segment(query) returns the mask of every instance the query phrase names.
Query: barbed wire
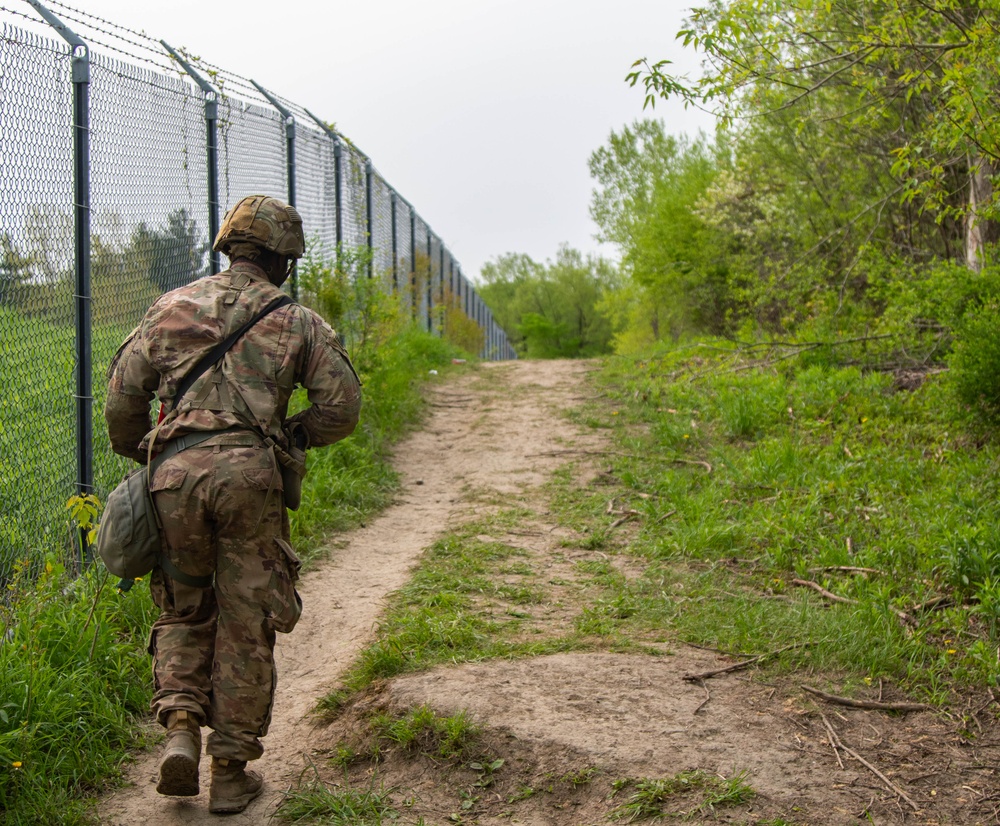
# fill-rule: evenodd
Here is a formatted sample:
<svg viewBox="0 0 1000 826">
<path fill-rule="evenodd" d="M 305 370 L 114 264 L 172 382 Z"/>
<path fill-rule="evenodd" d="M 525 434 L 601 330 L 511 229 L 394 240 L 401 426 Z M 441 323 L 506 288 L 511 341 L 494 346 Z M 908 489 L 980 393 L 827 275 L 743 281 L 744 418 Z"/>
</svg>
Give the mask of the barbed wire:
<svg viewBox="0 0 1000 826">
<path fill-rule="evenodd" d="M 144 32 L 136 30 L 78 8 L 61 0 L 46 0 L 46 5 L 58 8 L 62 18 L 69 22 L 85 27 L 87 36 L 77 32 L 87 43 L 154 67 L 159 70 L 178 74 L 187 79 L 187 74 L 164 49 L 160 41 Z M 203 70 L 208 76 L 207 80 L 215 86 L 224 97 L 234 96 L 244 101 L 270 107 L 270 103 L 255 86 L 253 80 L 193 54 L 184 46 L 175 46 L 176 51 L 197 70 Z M 268 89 L 269 93 L 296 117 L 296 121 L 308 129 L 318 128 L 308 110 L 300 104 Z M 36 16 L 0 5 L 0 11 L 25 19 L 36 25 L 47 25 Z M 352 152 L 368 157 L 350 138 L 334 126 L 334 131 Z M 139 54 L 108 42 L 100 37 L 95 37 L 93 33 L 122 42 L 146 54 Z M 376 174 L 386 180 L 374 167 Z"/>
</svg>

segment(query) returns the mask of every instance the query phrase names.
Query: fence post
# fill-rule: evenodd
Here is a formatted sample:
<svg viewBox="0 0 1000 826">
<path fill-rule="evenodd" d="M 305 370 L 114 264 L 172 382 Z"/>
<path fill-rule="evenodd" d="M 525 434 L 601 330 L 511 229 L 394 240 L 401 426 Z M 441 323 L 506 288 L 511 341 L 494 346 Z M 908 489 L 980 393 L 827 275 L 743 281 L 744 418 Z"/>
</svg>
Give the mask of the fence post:
<svg viewBox="0 0 1000 826">
<path fill-rule="evenodd" d="M 77 487 L 80 494 L 92 493 L 94 489 L 93 463 L 92 326 L 91 264 L 90 157 L 89 96 L 90 64 L 88 45 L 36 0 L 27 0 L 45 21 L 59 33 L 72 49 L 74 186 L 75 305 L 74 309 L 77 364 L 75 390 L 75 406 L 77 449 Z M 81 557 L 87 545 L 82 530 L 80 536 Z"/>
<path fill-rule="evenodd" d="M 416 322 L 419 311 L 416 293 L 416 260 L 415 256 L 416 248 L 416 219 L 415 212 L 410 206 L 410 280 L 410 294 L 412 317 Z"/>
<path fill-rule="evenodd" d="M 374 264 L 373 207 L 372 201 L 373 181 L 373 169 L 371 159 L 366 156 L 365 161 L 366 208 L 366 223 L 367 247 L 369 252 L 368 275 L 369 279 L 373 278 Z"/>
<path fill-rule="evenodd" d="M 251 82 L 257 90 L 279 113 L 283 119 L 285 127 L 286 140 L 288 203 L 294 207 L 296 201 L 295 178 L 295 116 L 271 94 L 251 78 Z M 296 262 L 293 261 L 291 272 L 291 294 L 294 299 L 298 301 L 298 283 Z"/>
<path fill-rule="evenodd" d="M 217 140 L 218 98 L 216 90 L 195 71 L 191 65 L 164 40 L 160 40 L 161 44 L 193 80 L 203 93 L 204 101 L 204 114 L 206 126 L 207 170 L 209 225 L 210 266 L 212 274 L 220 272 L 220 254 L 212 248 L 219 231 L 220 213 L 218 182 L 218 144 Z"/>
<path fill-rule="evenodd" d="M 432 234 L 428 226 L 427 245 L 427 256 L 428 260 L 427 271 L 427 285 L 426 289 L 427 311 L 427 332 L 433 332 L 433 319 L 432 315 L 433 303 L 433 283 L 432 240 Z"/>
<path fill-rule="evenodd" d="M 398 293 L 398 239 L 397 216 L 397 196 L 395 190 L 390 190 L 391 226 L 391 244 L 392 266 L 392 285 L 393 293 Z"/>
<path fill-rule="evenodd" d="M 307 109 L 305 109 L 306 114 L 312 119 L 331 140 L 334 147 L 335 221 L 335 243 L 336 247 L 335 254 L 337 270 L 341 269 L 340 265 L 343 236 L 342 207 L 342 152 L 340 136 L 324 122 Z"/>
</svg>

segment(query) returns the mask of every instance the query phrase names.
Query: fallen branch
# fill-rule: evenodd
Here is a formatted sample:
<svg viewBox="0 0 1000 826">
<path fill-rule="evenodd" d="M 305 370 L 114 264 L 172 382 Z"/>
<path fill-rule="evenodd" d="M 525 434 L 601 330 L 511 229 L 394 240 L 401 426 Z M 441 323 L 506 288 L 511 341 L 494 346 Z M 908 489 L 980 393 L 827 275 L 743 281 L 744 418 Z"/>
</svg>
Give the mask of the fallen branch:
<svg viewBox="0 0 1000 826">
<path fill-rule="evenodd" d="M 823 717 L 824 722 L 826 726 L 835 750 L 840 749 L 860 762 L 881 780 L 894 793 L 905 801 L 915 812 L 919 812 L 919 807 L 897 786 L 878 769 L 850 748 L 844 745 L 829 722 Z M 838 763 L 843 766 L 838 754 Z"/>
<path fill-rule="evenodd" d="M 951 607 L 955 604 L 954 600 L 950 597 L 944 596 L 940 596 L 913 606 L 912 611 L 917 613 L 930 610 L 938 610 Z"/>
<path fill-rule="evenodd" d="M 632 510 L 624 512 L 624 515 L 623 515 L 609 526 L 609 530 L 613 530 L 628 521 L 642 515 L 640 512 Z"/>
<path fill-rule="evenodd" d="M 833 704 L 855 708 L 873 710 L 910 712 L 925 711 L 936 711 L 935 707 L 927 704 L 908 702 L 889 702 L 856 700 L 827 693 L 806 685 L 800 685 L 801 689 L 824 700 Z"/>
<path fill-rule="evenodd" d="M 688 460 L 676 458 L 665 460 L 669 463 L 697 465 L 705 468 L 708 473 L 712 473 L 712 465 L 705 461 L 695 460 Z"/>
<path fill-rule="evenodd" d="M 799 586 L 811 588 L 830 601 L 846 604 L 858 604 L 856 600 L 837 595 L 827 590 L 817 583 L 813 581 L 797 579 L 793 579 L 792 584 Z"/>
<path fill-rule="evenodd" d="M 889 789 L 903 799 L 915 812 L 920 812 L 919 808 L 910 797 L 897 786 L 873 765 L 863 758 L 856 752 L 852 749 L 840 743 L 840 748 L 860 762 L 886 784 Z"/>
<path fill-rule="evenodd" d="M 839 739 L 833 729 L 826 716 L 820 713 L 821 718 L 828 732 L 828 740 L 834 752 L 838 764 L 841 769 L 845 768 L 841 759 L 838 748 Z"/>
<path fill-rule="evenodd" d="M 797 579 L 792 579 L 792 584 L 813 589 L 825 598 L 831 601 L 843 604 L 855 605 L 859 604 L 857 600 L 844 597 L 835 594 L 829 591 L 814 581 Z M 903 623 L 910 625 L 916 624 L 912 617 L 906 612 L 896 608 L 889 608 Z"/>
<path fill-rule="evenodd" d="M 683 680 L 690 682 L 697 682 L 705 679 L 709 679 L 715 676 L 743 669 L 757 663 L 774 657 L 788 650 L 796 649 L 813 645 L 815 643 L 809 642 L 797 644 L 789 645 L 771 652 L 721 668 L 695 674 L 687 674 L 682 677 Z"/>
<path fill-rule="evenodd" d="M 568 450 L 555 450 L 526 455 L 528 458 L 567 455 L 611 456 L 639 460 L 646 460 L 659 458 L 651 455 L 642 456 L 612 451 Z M 712 465 L 706 461 L 696 460 L 689 460 L 677 458 L 665 458 L 661 460 L 668 463 L 697 465 L 705 468 L 707 472 L 712 473 Z"/>
<path fill-rule="evenodd" d="M 705 697 L 703 700 L 694 711 L 693 716 L 698 714 L 711 699 L 711 695 L 709 690 L 707 686 L 703 680 L 699 682 L 705 692 Z"/>
<path fill-rule="evenodd" d="M 864 567 L 848 566 L 825 566 L 827 567 L 812 568 L 808 569 L 811 573 L 824 572 L 866 573 L 882 575 L 885 575 L 885 572 L 878 569 Z"/>
</svg>

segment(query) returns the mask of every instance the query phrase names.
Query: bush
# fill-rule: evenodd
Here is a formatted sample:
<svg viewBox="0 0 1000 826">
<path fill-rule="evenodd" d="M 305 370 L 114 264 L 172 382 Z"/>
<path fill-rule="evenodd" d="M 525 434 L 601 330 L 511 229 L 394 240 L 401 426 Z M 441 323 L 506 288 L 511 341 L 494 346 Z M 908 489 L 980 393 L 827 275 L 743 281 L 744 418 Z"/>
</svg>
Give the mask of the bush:
<svg viewBox="0 0 1000 826">
<path fill-rule="evenodd" d="M 951 369 L 949 378 L 956 400 L 967 409 L 978 424 L 991 427 L 1000 424 L 1000 302 L 992 301 L 965 314 L 956 329 L 952 350 L 948 360 Z"/>
</svg>

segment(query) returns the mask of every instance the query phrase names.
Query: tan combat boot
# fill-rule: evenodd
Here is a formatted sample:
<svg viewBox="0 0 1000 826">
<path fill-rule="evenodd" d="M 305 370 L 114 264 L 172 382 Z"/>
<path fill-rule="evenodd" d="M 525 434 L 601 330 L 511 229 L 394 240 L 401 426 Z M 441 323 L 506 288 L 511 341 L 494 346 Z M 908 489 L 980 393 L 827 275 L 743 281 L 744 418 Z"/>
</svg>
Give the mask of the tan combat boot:
<svg viewBox="0 0 1000 826">
<path fill-rule="evenodd" d="M 257 772 L 245 770 L 246 762 L 213 757 L 209 809 L 213 813 L 235 813 L 242 812 L 250 802 L 261 794 L 263 786 L 262 776 Z"/>
<path fill-rule="evenodd" d="M 159 779 L 156 789 L 159 794 L 174 796 L 194 796 L 199 794 L 199 763 L 201 751 L 201 731 L 197 720 L 186 709 L 167 713 L 167 738 L 159 766 Z"/>
</svg>

